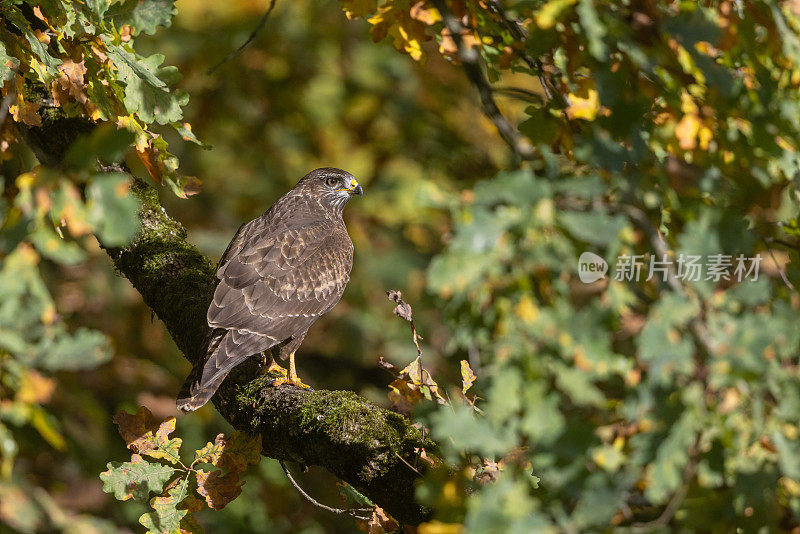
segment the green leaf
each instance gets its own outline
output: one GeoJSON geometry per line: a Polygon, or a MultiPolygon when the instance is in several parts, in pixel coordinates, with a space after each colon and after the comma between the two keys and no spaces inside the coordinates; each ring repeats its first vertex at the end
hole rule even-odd
{"type": "Polygon", "coordinates": [[[3,15],[6,18],[23,33],[32,51],[37,57],[40,62],[46,66],[48,74],[55,74],[57,66],[61,64],[61,60],[50,55],[46,47],[36,36],[32,31],[28,22],[20,11],[15,7],[5,7],[3,15]]]}
{"type": "Polygon", "coordinates": [[[150,505],[153,510],[142,515],[139,519],[139,523],[148,529],[148,534],[168,534],[179,533],[181,528],[181,522],[188,512],[186,509],[179,509],[178,506],[187,496],[188,492],[188,476],[186,476],[174,487],[170,489],[166,495],[155,497],[150,500],[150,505]]]}
{"type": "Polygon", "coordinates": [[[157,463],[151,463],[134,454],[131,462],[113,462],[107,464],[108,470],[99,475],[104,484],[102,490],[107,493],[113,493],[118,500],[123,500],[133,499],[139,502],[145,502],[151,492],[160,493],[163,489],[165,484],[174,474],[177,470],[175,468],[157,463]]]}
{"type": "Polygon", "coordinates": [[[475,200],[476,204],[489,205],[501,202],[513,205],[525,206],[530,205],[547,196],[550,192],[549,184],[543,180],[537,179],[533,173],[527,170],[521,170],[515,172],[499,173],[494,179],[478,182],[474,188],[475,200]]]}
{"type": "Polygon", "coordinates": [[[115,61],[120,72],[120,78],[127,83],[131,83],[134,76],[157,88],[162,88],[166,86],[166,83],[158,77],[156,73],[159,66],[164,60],[164,55],[156,54],[147,58],[140,58],[136,55],[127,51],[121,46],[108,42],[107,47],[115,61]],[[128,66],[130,70],[130,72],[124,67],[128,66]]]}
{"type": "Polygon", "coordinates": [[[651,483],[646,490],[646,496],[654,503],[661,503],[682,484],[683,471],[689,460],[689,451],[696,439],[697,432],[702,428],[702,424],[695,412],[687,409],[670,429],[664,440],[659,444],[655,458],[651,466],[650,478],[651,483]]]}
{"type": "Polygon", "coordinates": [[[581,25],[585,30],[589,43],[589,50],[593,57],[599,61],[605,61],[607,58],[607,47],[604,39],[606,36],[607,31],[599,17],[595,8],[595,3],[591,0],[580,0],[576,9],[580,17],[581,25]]]}
{"type": "Polygon", "coordinates": [[[337,482],[337,488],[342,496],[348,503],[352,503],[360,507],[371,507],[375,505],[372,501],[350,485],[345,482],[337,482]]]}
{"type": "Polygon", "coordinates": [[[188,96],[184,91],[167,89],[167,85],[177,82],[180,78],[177,68],[171,66],[161,67],[165,56],[158,54],[145,58],[139,58],[128,52],[119,46],[109,44],[109,49],[119,69],[119,77],[126,85],[125,90],[124,103],[129,113],[136,113],[143,122],[148,123],[156,122],[160,124],[167,124],[180,121],[182,117],[182,108],[188,101],[188,96]]]}
{"type": "Polygon", "coordinates": [[[187,123],[173,123],[172,126],[181,136],[185,140],[196,144],[209,151],[212,147],[209,145],[205,144],[199,140],[191,129],[191,126],[187,123]]]}
{"type": "Polygon", "coordinates": [[[468,451],[490,457],[508,452],[514,445],[513,431],[510,427],[498,428],[492,425],[485,419],[477,416],[470,407],[464,406],[440,407],[431,417],[432,425],[431,431],[436,439],[445,444],[453,457],[457,457],[459,451],[468,451]]]}
{"type": "Polygon", "coordinates": [[[564,416],[560,409],[560,394],[553,392],[548,394],[545,385],[540,382],[530,382],[523,395],[527,409],[519,428],[535,444],[549,445],[555,442],[562,434],[566,425],[564,416]]]}
{"type": "Polygon", "coordinates": [[[0,82],[4,82],[12,79],[14,75],[15,69],[19,67],[19,60],[8,55],[4,44],[0,41],[0,82]],[[10,62],[11,66],[8,66],[10,62]]]}
{"type": "Polygon", "coordinates": [[[558,214],[560,221],[569,232],[577,239],[599,246],[605,246],[615,240],[627,223],[625,219],[622,215],[617,215],[611,216],[601,212],[577,212],[569,211],[558,214]]]}
{"type": "Polygon", "coordinates": [[[104,123],[94,129],[90,135],[80,137],[71,145],[64,158],[65,163],[77,168],[89,168],[93,167],[97,158],[108,164],[120,161],[125,153],[130,147],[134,140],[134,134],[128,130],[116,128],[113,123],[104,123]]]}
{"type": "Polygon", "coordinates": [[[110,4],[110,0],[86,0],[86,5],[102,20],[110,4]]]}
{"type": "Polygon", "coordinates": [[[173,0],[127,0],[111,7],[106,14],[106,19],[111,19],[118,28],[124,25],[130,25],[133,29],[133,34],[137,35],[142,32],[153,35],[159,26],[170,27],[173,16],[178,12],[173,0]]]}
{"type": "Polygon", "coordinates": [[[549,532],[544,517],[535,517],[534,512],[535,507],[534,500],[528,490],[528,484],[520,480],[514,480],[509,477],[501,477],[500,479],[483,487],[482,491],[476,492],[469,497],[468,510],[465,520],[465,531],[470,532],[493,533],[528,532],[549,532]]]}
{"type": "Polygon", "coordinates": [[[695,344],[687,333],[686,325],[698,312],[698,307],[695,301],[671,292],[665,292],[650,312],[647,323],[638,339],[639,357],[650,366],[649,375],[654,382],[666,384],[670,382],[674,374],[690,374],[694,366],[693,357],[695,344]]]}
{"type": "Polygon", "coordinates": [[[558,137],[561,127],[559,120],[552,116],[548,108],[542,107],[529,106],[525,110],[529,117],[519,124],[519,131],[526,136],[535,144],[551,145],[558,137]]]}
{"type": "Polygon", "coordinates": [[[86,259],[86,254],[82,248],[76,243],[72,241],[68,241],[58,235],[44,223],[38,224],[36,228],[30,235],[31,241],[39,252],[46,257],[56,262],[68,265],[74,265],[82,262],[86,259]]]}
{"type": "Polygon", "coordinates": [[[128,244],[136,233],[140,225],[137,213],[140,204],[137,199],[129,193],[129,179],[127,175],[119,173],[97,174],[87,189],[87,209],[89,213],[89,218],[104,245],[109,246],[118,246],[128,244]]]}
{"type": "Polygon", "coordinates": [[[110,359],[111,353],[107,338],[101,332],[80,327],[72,336],[65,333],[52,339],[48,339],[40,345],[39,354],[35,361],[37,366],[50,370],[75,370],[92,368],[110,359]]]}

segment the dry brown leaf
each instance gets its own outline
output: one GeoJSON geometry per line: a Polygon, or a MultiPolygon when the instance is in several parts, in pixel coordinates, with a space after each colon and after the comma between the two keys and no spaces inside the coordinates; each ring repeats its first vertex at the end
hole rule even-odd
{"type": "Polygon", "coordinates": [[[159,442],[169,441],[168,435],[175,430],[175,418],[171,417],[160,423],[155,419],[147,407],[140,407],[136,414],[131,415],[124,411],[120,411],[114,416],[113,421],[118,427],[119,433],[125,441],[128,448],[139,454],[146,454],[156,449],[159,442]]]}
{"type": "Polygon", "coordinates": [[[194,176],[186,176],[182,181],[182,190],[187,197],[195,195],[201,192],[202,188],[202,181],[194,176]]]}
{"type": "Polygon", "coordinates": [[[241,494],[241,488],[244,483],[239,480],[238,473],[232,472],[222,475],[220,471],[216,470],[209,473],[201,469],[196,471],[197,484],[198,484],[197,492],[204,497],[209,507],[216,510],[220,510],[241,494]]]}
{"type": "Polygon", "coordinates": [[[136,149],[137,154],[153,179],[163,185],[163,164],[159,158],[160,151],[150,143],[144,150],[139,150],[138,145],[136,149]]]}
{"type": "Polygon", "coordinates": [[[38,30],[34,30],[34,34],[38,40],[42,43],[46,45],[49,45],[51,40],[50,35],[37,29],[38,30]]]}
{"type": "Polygon", "coordinates": [[[31,102],[24,100],[24,88],[25,84],[24,80],[20,75],[16,75],[16,80],[14,86],[14,90],[16,94],[16,98],[13,104],[9,105],[9,112],[16,122],[21,122],[29,126],[42,126],[41,118],[38,113],[40,106],[38,103],[31,102]]]}
{"type": "Polygon", "coordinates": [[[84,85],[84,76],[87,71],[84,60],[82,59],[77,63],[71,59],[68,58],[63,60],[62,64],[58,66],[58,70],[59,70],[68,77],[71,81],[77,85],[84,85]]]}
{"type": "Polygon", "coordinates": [[[410,413],[414,405],[425,398],[418,388],[414,386],[404,379],[397,379],[389,385],[390,390],[387,396],[397,411],[404,414],[410,413]]]}
{"type": "Polygon", "coordinates": [[[36,5],[33,9],[34,16],[45,22],[47,22],[47,20],[44,15],[43,15],[40,7],[36,5]]]}
{"type": "MultiPolygon", "coordinates": [[[[61,73],[60,77],[52,81],[51,92],[57,105],[62,105],[71,98],[77,102],[86,106],[90,104],[88,97],[84,91],[85,87],[85,81],[84,76],[87,72],[82,55],[81,62],[76,62],[69,58],[65,59],[58,69],[61,73]]],[[[87,109],[91,115],[92,110],[87,109]]],[[[96,108],[92,103],[92,108],[96,108]]]]}
{"type": "Polygon", "coordinates": [[[389,300],[397,303],[397,305],[392,312],[409,322],[413,320],[412,310],[409,304],[402,300],[402,293],[398,290],[391,290],[386,293],[389,300]]]}
{"type": "Polygon", "coordinates": [[[399,524],[381,508],[375,505],[371,517],[367,520],[357,519],[357,525],[359,529],[370,534],[382,534],[395,531],[399,528],[399,524]]]}
{"type": "Polygon", "coordinates": [[[120,33],[121,41],[124,42],[128,42],[130,41],[132,37],[133,29],[130,25],[125,25],[120,29],[120,33]]]}
{"type": "Polygon", "coordinates": [[[195,462],[209,463],[218,467],[222,467],[234,472],[244,472],[250,464],[255,465],[259,463],[261,458],[261,435],[250,435],[236,430],[229,438],[225,438],[224,434],[217,434],[214,443],[209,442],[201,449],[195,453],[195,462]]]}

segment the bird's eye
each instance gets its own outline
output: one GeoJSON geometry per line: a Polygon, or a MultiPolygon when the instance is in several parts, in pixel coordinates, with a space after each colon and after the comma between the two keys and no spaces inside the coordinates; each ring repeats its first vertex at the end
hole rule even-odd
{"type": "Polygon", "coordinates": [[[326,182],[328,186],[333,187],[337,185],[338,181],[338,179],[336,178],[330,177],[328,178],[327,178],[326,182]]]}

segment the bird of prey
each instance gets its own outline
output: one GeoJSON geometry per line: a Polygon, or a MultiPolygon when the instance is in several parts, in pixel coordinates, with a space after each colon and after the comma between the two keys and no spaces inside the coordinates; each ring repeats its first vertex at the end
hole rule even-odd
{"type": "Polygon", "coordinates": [[[217,272],[218,284],[207,313],[208,325],[213,328],[204,360],[197,364],[188,377],[177,400],[177,407],[183,411],[194,411],[208,402],[232,368],[254,355],[264,354],[267,373],[277,377],[275,385],[285,383],[307,388],[296,374],[294,355],[312,324],[339,301],[349,280],[353,256],[353,245],[342,218],[343,207],[353,195],[363,196],[362,188],[350,173],[336,168],[320,168],[309,173],[260,217],[242,226],[234,237],[220,261],[217,272]],[[272,349],[279,349],[280,358],[289,358],[289,373],[276,363],[272,355],[272,349]]]}

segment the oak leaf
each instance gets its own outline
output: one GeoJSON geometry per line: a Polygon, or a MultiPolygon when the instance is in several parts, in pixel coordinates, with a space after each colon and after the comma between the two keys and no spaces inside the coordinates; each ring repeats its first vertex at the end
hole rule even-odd
{"type": "Polygon", "coordinates": [[[165,495],[155,497],[150,500],[150,505],[153,510],[142,515],[139,519],[139,523],[148,529],[148,534],[153,534],[176,533],[181,532],[182,521],[188,513],[187,510],[179,506],[186,497],[188,490],[188,477],[182,480],[167,491],[165,495]]]}
{"type": "Polygon", "coordinates": [[[144,503],[151,492],[160,493],[163,489],[165,483],[173,476],[176,471],[173,467],[157,463],[150,463],[146,461],[138,454],[133,454],[130,462],[125,463],[113,462],[107,464],[108,470],[99,475],[103,483],[103,491],[107,493],[113,493],[118,500],[126,500],[133,499],[144,503]]]}
{"type": "Polygon", "coordinates": [[[175,430],[175,418],[171,417],[160,423],[154,419],[151,412],[145,407],[140,407],[136,414],[132,415],[122,411],[118,412],[112,420],[118,425],[119,432],[125,441],[128,448],[141,455],[145,454],[153,458],[162,458],[172,463],[177,463],[179,459],[178,451],[182,442],[180,438],[168,438],[169,434],[175,430]]]}
{"type": "Polygon", "coordinates": [[[230,472],[222,475],[220,470],[216,470],[208,472],[201,469],[196,471],[197,486],[197,492],[204,497],[208,506],[215,510],[219,510],[223,508],[230,502],[239,496],[244,482],[240,482],[239,477],[237,472],[230,472]]]}
{"type": "Polygon", "coordinates": [[[196,452],[194,463],[208,463],[218,467],[223,467],[231,471],[244,472],[250,464],[257,465],[261,458],[261,435],[252,436],[236,430],[229,438],[225,438],[224,434],[217,434],[214,443],[209,442],[206,446],[196,452]]]}

